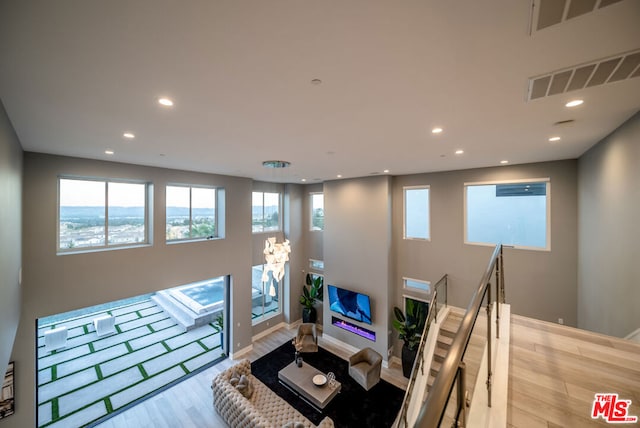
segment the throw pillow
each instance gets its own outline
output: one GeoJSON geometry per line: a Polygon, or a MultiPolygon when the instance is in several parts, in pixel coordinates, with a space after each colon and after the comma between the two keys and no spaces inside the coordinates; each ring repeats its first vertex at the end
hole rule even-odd
{"type": "Polygon", "coordinates": [[[229,381],[229,382],[232,386],[236,387],[240,379],[240,376],[234,370],[231,375],[229,381]]]}
{"type": "Polygon", "coordinates": [[[282,428],[305,428],[304,424],[300,422],[291,421],[284,425],[282,428]]]}
{"type": "Polygon", "coordinates": [[[251,396],[253,392],[253,388],[250,381],[248,377],[244,375],[242,375],[237,383],[236,388],[245,398],[249,399],[251,396]]]}

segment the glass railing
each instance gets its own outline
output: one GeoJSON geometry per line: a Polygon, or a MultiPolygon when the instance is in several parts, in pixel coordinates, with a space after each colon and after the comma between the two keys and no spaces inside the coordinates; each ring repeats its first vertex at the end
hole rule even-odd
{"type": "Polygon", "coordinates": [[[487,391],[487,404],[491,407],[492,374],[494,363],[492,352],[495,347],[495,340],[499,338],[500,304],[504,302],[504,276],[502,246],[497,244],[476,291],[468,307],[458,331],[443,362],[426,399],[419,412],[414,427],[466,426],[467,410],[472,400],[479,377],[484,378],[487,391]],[[487,354],[486,372],[480,374],[480,366],[486,348],[487,354]],[[495,312],[495,327],[492,316],[495,312]],[[495,287],[492,294],[492,280],[495,287]],[[482,306],[486,298],[486,306],[482,306]]]}
{"type": "MultiPolygon", "coordinates": [[[[447,291],[448,275],[446,274],[434,285],[429,307],[429,311],[418,349],[409,380],[400,414],[397,419],[397,427],[408,427],[409,406],[421,404],[421,395],[415,396],[413,391],[418,391],[417,387],[421,386],[423,390],[426,389],[426,381],[430,375],[426,369],[430,363],[424,354],[426,342],[430,332],[432,324],[438,319],[438,312],[447,306],[447,291]],[[420,403],[415,402],[420,399],[420,403]]],[[[438,330],[434,330],[434,334],[438,334],[438,330]]]]}

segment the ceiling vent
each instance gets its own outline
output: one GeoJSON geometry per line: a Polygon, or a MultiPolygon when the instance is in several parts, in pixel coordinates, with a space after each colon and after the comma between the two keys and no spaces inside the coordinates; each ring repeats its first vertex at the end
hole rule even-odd
{"type": "Polygon", "coordinates": [[[623,0],[533,0],[533,10],[531,28],[537,31],[548,27],[585,14],[621,1],[623,0]]]}
{"type": "Polygon", "coordinates": [[[640,77],[640,49],[627,53],[618,55],[593,62],[564,69],[538,76],[529,79],[529,87],[528,100],[536,99],[558,94],[633,78],[640,77]]]}

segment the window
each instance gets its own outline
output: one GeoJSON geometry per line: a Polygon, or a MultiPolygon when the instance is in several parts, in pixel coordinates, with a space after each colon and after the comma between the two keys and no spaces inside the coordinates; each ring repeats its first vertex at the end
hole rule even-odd
{"type": "Polygon", "coordinates": [[[216,211],[217,201],[217,188],[182,185],[167,185],[166,190],[166,240],[170,241],[210,239],[219,237],[216,211]]]}
{"type": "Polygon", "coordinates": [[[417,239],[430,240],[430,219],[429,194],[430,190],[429,186],[418,186],[414,187],[404,187],[404,239],[417,239]]]}
{"type": "Polygon", "coordinates": [[[550,184],[548,178],[522,181],[503,183],[477,183],[465,184],[465,242],[472,244],[489,244],[494,245],[498,243],[524,248],[549,249],[549,188],[550,184]]]}
{"type": "Polygon", "coordinates": [[[320,260],[313,259],[309,259],[309,265],[310,269],[316,270],[319,271],[323,271],[324,269],[324,261],[320,260]]]}
{"type": "Polygon", "coordinates": [[[324,230],[324,198],[323,193],[311,193],[311,221],[310,230],[315,231],[320,231],[324,230]]]}
{"type": "Polygon", "coordinates": [[[252,194],[252,229],[253,233],[257,233],[271,231],[276,231],[280,230],[280,193],[254,192],[252,194]]]}
{"type": "Polygon", "coordinates": [[[251,296],[252,306],[252,325],[257,324],[281,312],[280,301],[280,297],[282,294],[282,289],[281,285],[284,281],[284,277],[279,283],[274,280],[272,271],[268,272],[268,281],[262,282],[263,265],[252,266],[252,291],[251,296]]]}
{"type": "Polygon", "coordinates": [[[425,281],[407,278],[403,278],[404,288],[410,290],[422,292],[430,294],[431,290],[431,286],[429,281],[425,281]]]}
{"type": "Polygon", "coordinates": [[[148,212],[147,202],[150,184],[101,179],[82,179],[59,177],[58,220],[58,250],[62,252],[146,244],[149,242],[147,226],[148,212]]]}

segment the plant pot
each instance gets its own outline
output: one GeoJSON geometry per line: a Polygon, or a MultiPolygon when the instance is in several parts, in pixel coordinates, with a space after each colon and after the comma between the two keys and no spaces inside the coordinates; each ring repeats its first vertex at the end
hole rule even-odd
{"type": "Polygon", "coordinates": [[[315,323],[317,319],[317,313],[315,308],[311,307],[312,308],[308,308],[304,307],[302,313],[302,319],[303,323],[315,323]]]}
{"type": "Polygon", "coordinates": [[[418,349],[417,346],[414,350],[410,350],[406,345],[403,344],[401,357],[403,373],[404,377],[409,378],[411,375],[411,373],[418,349]]]}

